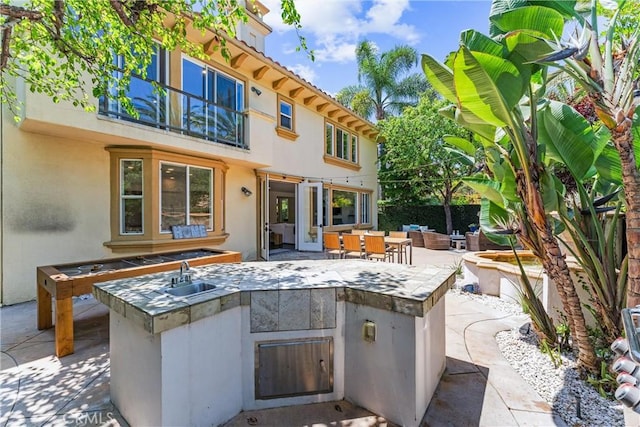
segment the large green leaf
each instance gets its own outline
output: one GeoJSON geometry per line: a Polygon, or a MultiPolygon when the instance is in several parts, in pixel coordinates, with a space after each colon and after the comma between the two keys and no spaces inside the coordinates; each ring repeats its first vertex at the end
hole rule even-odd
{"type": "Polygon", "coordinates": [[[547,7],[533,5],[535,6],[522,7],[505,11],[498,15],[492,15],[490,19],[493,24],[504,34],[514,31],[530,30],[535,33],[541,33],[547,38],[551,40],[562,35],[564,23],[563,16],[557,11],[547,7]]]}
{"type": "Polygon", "coordinates": [[[515,54],[518,54],[521,59],[521,64],[528,64],[533,69],[538,67],[532,62],[554,51],[549,44],[543,40],[546,35],[529,30],[515,30],[505,35],[503,42],[507,49],[510,53],[508,59],[518,65],[518,61],[515,54]]]}
{"type": "Polygon", "coordinates": [[[459,150],[455,149],[451,147],[444,147],[445,152],[447,152],[450,158],[454,163],[458,163],[465,166],[472,166],[474,163],[474,157],[467,155],[459,150]]]}
{"type": "Polygon", "coordinates": [[[483,198],[481,201],[481,207],[479,221],[484,233],[489,240],[501,245],[508,245],[510,237],[506,235],[499,235],[491,233],[489,230],[501,229],[504,224],[508,224],[510,216],[508,211],[503,206],[497,205],[487,199],[483,198]]]}
{"type": "Polygon", "coordinates": [[[470,156],[475,156],[476,151],[476,147],[467,139],[451,135],[447,135],[442,139],[447,143],[459,149],[466,154],[470,156]]]}
{"type": "Polygon", "coordinates": [[[479,178],[472,177],[464,179],[464,183],[483,196],[482,197],[490,200],[494,203],[499,206],[504,206],[504,201],[501,193],[500,192],[500,183],[486,178],[479,178]]]}
{"type": "Polygon", "coordinates": [[[471,132],[480,136],[485,140],[492,141],[494,140],[496,132],[496,127],[486,123],[475,117],[472,113],[467,110],[462,109],[462,110],[455,105],[450,105],[439,110],[440,114],[456,122],[471,132]],[[464,118],[472,118],[471,123],[464,118]],[[460,112],[464,110],[464,114],[460,112]]]}
{"type": "MultiPolygon", "coordinates": [[[[479,52],[473,53],[463,46],[459,50],[454,61],[454,82],[460,105],[468,110],[477,118],[496,127],[502,127],[511,122],[511,111],[522,96],[522,83],[519,71],[513,64],[502,58],[479,52]]],[[[472,118],[464,117],[470,123],[472,118]]]]}
{"type": "Polygon", "coordinates": [[[549,171],[545,171],[545,173],[541,177],[541,193],[544,207],[546,212],[552,212],[558,209],[559,194],[556,190],[556,182],[554,181],[554,177],[549,171]]]}
{"type": "Polygon", "coordinates": [[[475,30],[470,29],[462,32],[460,35],[460,44],[466,46],[471,52],[482,52],[496,56],[503,57],[507,54],[504,45],[485,35],[475,30]]]}
{"type": "MultiPolygon", "coordinates": [[[[575,10],[576,0],[493,0],[490,15],[490,35],[493,37],[506,33],[493,21],[500,21],[502,15],[518,9],[533,6],[542,6],[553,10],[559,13],[564,17],[569,18],[574,17],[582,21],[582,17],[577,14],[575,10]]],[[[561,32],[556,35],[560,37],[561,32]]]]}
{"type": "Polygon", "coordinates": [[[600,180],[617,185],[622,185],[622,169],[619,154],[615,148],[611,145],[606,145],[596,160],[595,164],[600,180]]]}
{"type": "Polygon", "coordinates": [[[422,67],[426,77],[432,87],[442,95],[446,99],[450,102],[457,104],[457,100],[455,90],[454,80],[452,71],[445,67],[432,57],[426,54],[422,54],[422,67]]]}
{"type": "Polygon", "coordinates": [[[539,132],[539,140],[548,145],[548,154],[558,156],[557,160],[565,164],[576,180],[580,182],[584,179],[595,160],[592,144],[595,138],[592,128],[586,120],[570,106],[556,101],[551,101],[547,106],[539,112],[539,126],[543,125],[546,132],[539,132]]]}

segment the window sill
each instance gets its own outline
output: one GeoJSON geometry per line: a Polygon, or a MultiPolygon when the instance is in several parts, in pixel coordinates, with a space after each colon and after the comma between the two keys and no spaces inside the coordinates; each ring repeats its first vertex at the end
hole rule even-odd
{"type": "Polygon", "coordinates": [[[292,141],[295,141],[299,136],[298,134],[288,129],[280,127],[276,127],[276,132],[279,136],[292,141]]]}
{"type": "Polygon", "coordinates": [[[335,157],[324,154],[324,162],[330,164],[342,167],[353,170],[358,171],[361,169],[361,165],[348,161],[335,157]]]}
{"type": "Polygon", "coordinates": [[[115,253],[120,253],[141,252],[152,253],[176,249],[194,249],[209,246],[214,246],[219,245],[225,242],[230,234],[225,234],[206,237],[202,238],[180,239],[144,240],[114,240],[103,243],[109,248],[115,253]]]}

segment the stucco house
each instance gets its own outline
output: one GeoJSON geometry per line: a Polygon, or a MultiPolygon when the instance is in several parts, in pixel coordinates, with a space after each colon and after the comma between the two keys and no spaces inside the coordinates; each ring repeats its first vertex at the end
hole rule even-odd
{"type": "Polygon", "coordinates": [[[96,99],[97,112],[87,112],[67,103],[54,104],[48,97],[27,91],[18,80],[16,89],[23,104],[19,123],[3,105],[1,136],[1,304],[8,305],[36,298],[36,266],[194,248],[219,248],[242,252],[243,260],[268,259],[270,246],[313,251],[322,250],[322,231],[376,227],[377,219],[376,150],[374,125],[263,53],[270,29],[261,18],[269,11],[257,1],[258,10],[228,43],[232,59],[227,62],[213,49],[215,36],[194,31],[189,36],[209,50],[211,59],[202,63],[178,51],[168,52],[158,49],[147,75],[165,88],[166,96],[155,95],[150,82],[134,78],[129,91],[140,117],[131,117],[112,98],[96,99]],[[201,237],[177,239],[171,229],[174,225],[202,225],[207,232],[201,237]]]}

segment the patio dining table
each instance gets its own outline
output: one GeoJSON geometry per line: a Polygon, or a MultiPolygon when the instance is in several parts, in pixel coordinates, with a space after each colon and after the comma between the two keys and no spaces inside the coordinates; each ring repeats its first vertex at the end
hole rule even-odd
{"type": "MultiPolygon", "coordinates": [[[[409,248],[409,257],[408,264],[411,265],[412,263],[412,254],[413,242],[411,238],[407,237],[394,237],[384,236],[384,240],[386,244],[395,247],[398,253],[398,263],[403,264],[403,258],[404,248],[408,246],[409,248]]],[[[365,235],[359,235],[360,239],[364,244],[364,239],[365,235]]],[[[340,239],[342,242],[342,235],[340,235],[340,239]]]]}
{"type": "Polygon", "coordinates": [[[413,246],[411,238],[391,237],[385,236],[384,240],[386,244],[393,246],[397,249],[398,255],[398,263],[403,264],[403,259],[404,247],[409,246],[409,257],[408,264],[411,265],[412,263],[412,250],[413,246]]]}

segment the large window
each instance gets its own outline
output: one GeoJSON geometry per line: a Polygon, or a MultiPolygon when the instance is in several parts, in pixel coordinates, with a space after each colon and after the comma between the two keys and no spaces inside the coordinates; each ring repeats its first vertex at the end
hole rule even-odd
{"type": "Polygon", "coordinates": [[[182,127],[188,130],[190,134],[242,146],[242,129],[244,125],[243,115],[244,105],[244,83],[205,65],[194,62],[187,58],[183,58],[182,65],[182,90],[188,94],[183,96],[182,103],[182,127]]]}
{"type": "MultiPolygon", "coordinates": [[[[132,75],[128,89],[125,92],[137,114],[131,114],[116,99],[115,88],[110,88],[110,95],[100,98],[99,114],[135,122],[149,126],[237,147],[248,148],[245,138],[244,82],[189,58],[183,57],[181,74],[170,78],[177,87],[170,86],[169,71],[169,56],[165,50],[157,47],[146,70],[146,76],[132,75]]],[[[116,56],[115,66],[121,69],[126,66],[124,56],[116,56]]],[[[123,77],[122,71],[117,71],[115,77],[119,79],[123,77]]]]}
{"type": "Polygon", "coordinates": [[[143,234],[143,229],[143,161],[140,159],[122,159],[120,162],[120,221],[122,234],[143,234]]]}
{"type": "Polygon", "coordinates": [[[227,236],[224,229],[224,212],[223,208],[225,164],[216,160],[160,151],[149,148],[112,147],[107,149],[111,154],[112,191],[111,228],[111,241],[105,244],[115,251],[148,251],[190,245],[213,245],[223,243],[227,236]],[[207,237],[199,237],[197,243],[189,239],[173,239],[172,225],[204,225],[207,232],[207,237]]]}
{"type": "MultiPolygon", "coordinates": [[[[108,112],[115,115],[120,118],[137,121],[147,124],[166,124],[167,99],[166,94],[162,95],[155,88],[152,81],[162,84],[166,84],[167,55],[166,51],[156,45],[150,61],[146,68],[146,74],[144,79],[137,75],[132,76],[126,95],[130,100],[139,117],[134,117],[127,113],[123,105],[119,104],[113,97],[107,97],[108,103],[108,112]]],[[[121,55],[115,56],[115,66],[120,70],[124,69],[125,65],[125,58],[121,55]]],[[[124,74],[120,71],[116,71],[116,77],[120,79],[124,74]]]]}
{"type": "Polygon", "coordinates": [[[356,224],[357,194],[357,192],[338,190],[333,190],[331,203],[332,209],[332,225],[356,224]]]}
{"type": "Polygon", "coordinates": [[[352,133],[331,123],[325,122],[325,160],[329,161],[333,158],[345,166],[350,164],[357,165],[358,161],[358,136],[352,133]]]}
{"type": "Polygon", "coordinates": [[[213,176],[212,169],[208,169],[191,166],[179,165],[168,163],[161,163],[160,171],[161,187],[161,232],[170,232],[173,225],[205,225],[207,230],[213,230],[213,176]]]}
{"type": "Polygon", "coordinates": [[[344,187],[334,187],[330,185],[323,189],[323,225],[330,227],[338,227],[339,230],[343,225],[345,229],[358,225],[371,225],[371,200],[372,194],[369,190],[364,191],[359,189],[351,189],[344,187]]]}

